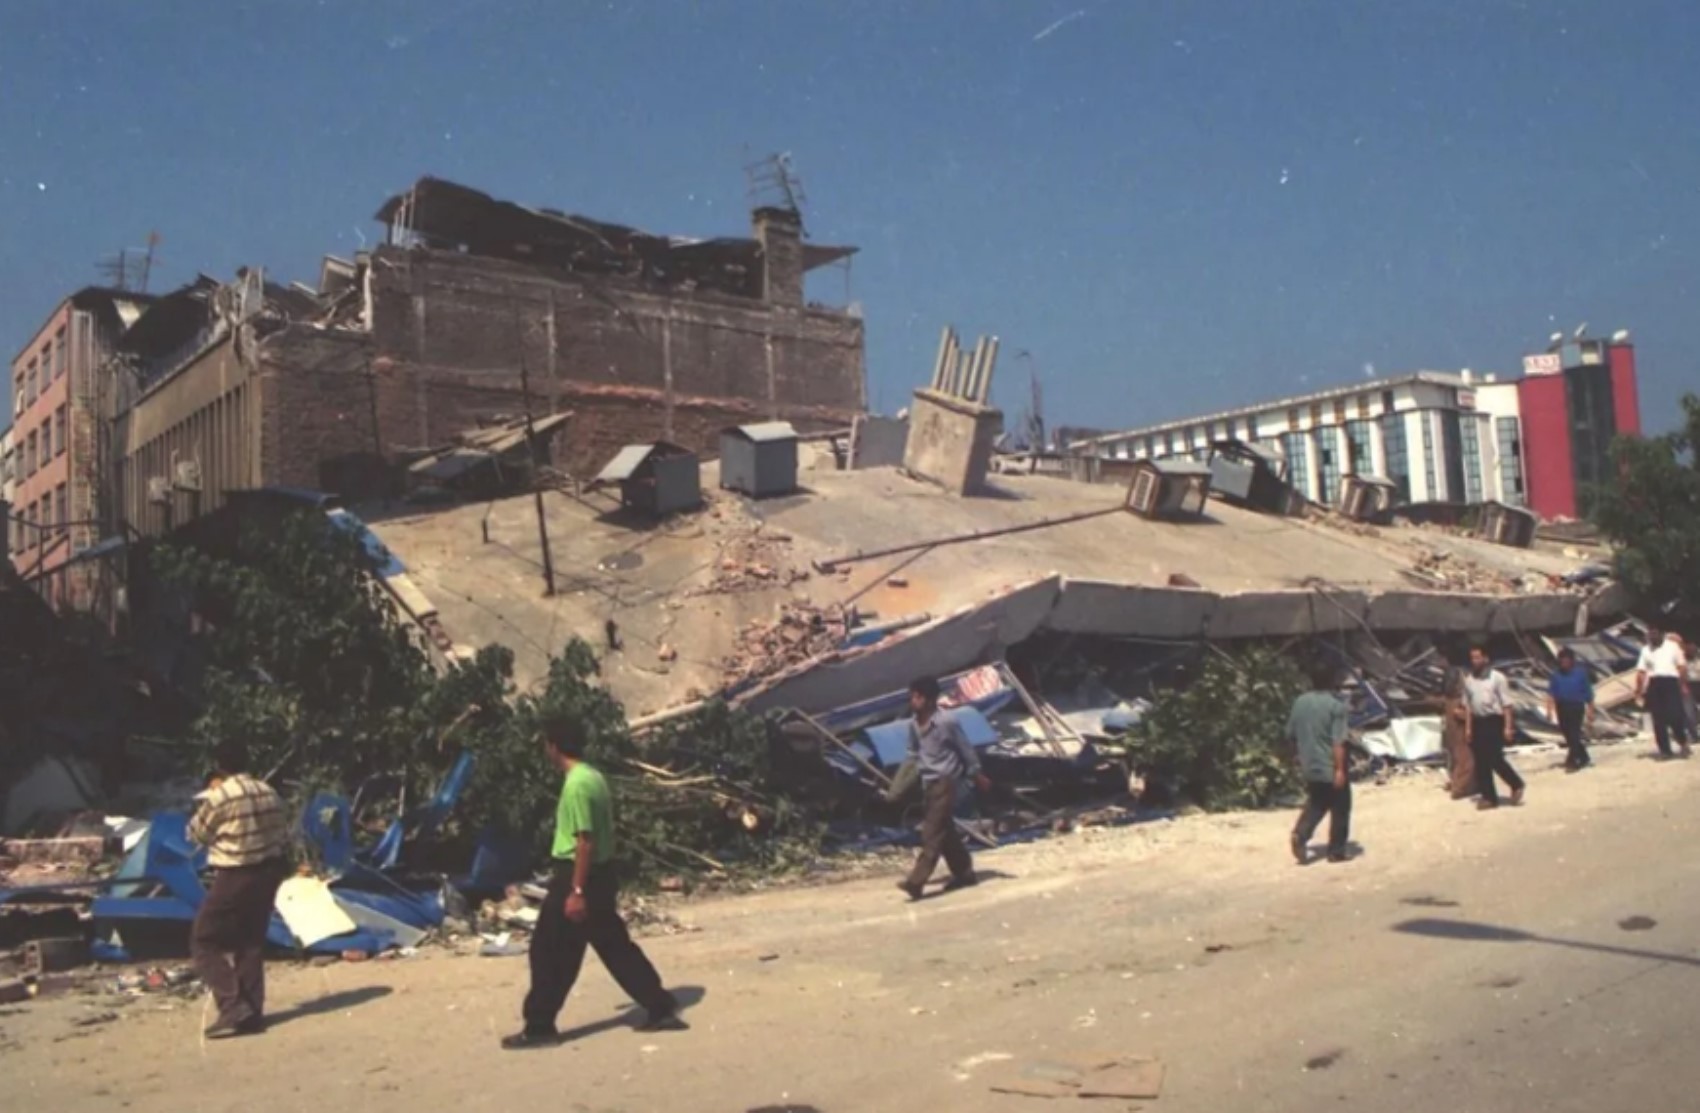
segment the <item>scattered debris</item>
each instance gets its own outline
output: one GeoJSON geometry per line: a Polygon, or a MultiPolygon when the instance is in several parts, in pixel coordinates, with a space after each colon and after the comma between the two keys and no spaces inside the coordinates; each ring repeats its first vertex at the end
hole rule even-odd
{"type": "Polygon", "coordinates": [[[988,1086],[993,1092],[1023,1096],[1054,1098],[1148,1100],[1160,1097],[1165,1069],[1160,1059],[1129,1056],[1068,1055],[1054,1059],[1001,1063],[988,1086]]]}
{"type": "Polygon", "coordinates": [[[739,632],[737,650],[724,661],[724,675],[729,686],[741,685],[765,678],[839,648],[849,632],[850,625],[846,612],[839,607],[819,607],[803,601],[791,600],[784,605],[774,622],[751,622],[739,632]]]}

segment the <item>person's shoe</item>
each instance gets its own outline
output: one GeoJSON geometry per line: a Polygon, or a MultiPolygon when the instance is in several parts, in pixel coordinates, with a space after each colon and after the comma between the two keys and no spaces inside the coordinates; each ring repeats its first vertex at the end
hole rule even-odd
{"type": "Polygon", "coordinates": [[[1336,852],[1332,851],[1327,854],[1327,861],[1330,863],[1344,863],[1350,861],[1351,856],[1349,852],[1343,851],[1336,852]]]}
{"type": "Polygon", "coordinates": [[[688,1026],[679,1015],[679,1003],[669,995],[666,1005],[648,1010],[643,1021],[634,1027],[636,1031],[650,1033],[688,1030],[688,1026]]]}
{"type": "Polygon", "coordinates": [[[1309,864],[1308,849],[1304,840],[1295,832],[1290,835],[1289,843],[1291,852],[1297,864],[1303,866],[1309,864]]]}
{"type": "Polygon", "coordinates": [[[1523,804],[1526,792],[1526,788],[1521,786],[1514,789],[1511,793],[1509,799],[1510,805],[1514,807],[1520,806],[1523,804]]]}
{"type": "Polygon", "coordinates": [[[963,875],[951,877],[943,886],[943,892],[950,892],[973,887],[980,883],[979,877],[973,871],[963,875]]]}
{"type": "Polygon", "coordinates": [[[263,1017],[255,1016],[240,1022],[236,1025],[236,1034],[241,1035],[261,1035],[267,1030],[267,1023],[263,1017]]]}
{"type": "Polygon", "coordinates": [[[554,1030],[539,1031],[527,1029],[501,1039],[501,1047],[505,1050],[530,1050],[557,1046],[562,1042],[560,1034],[554,1030]]]}
{"type": "Polygon", "coordinates": [[[923,890],[921,886],[915,884],[908,880],[904,880],[897,883],[897,888],[908,896],[911,901],[918,901],[922,899],[923,895],[923,890]]]}
{"type": "Polygon", "coordinates": [[[1476,806],[1477,810],[1482,811],[1498,809],[1499,805],[1497,802],[1483,799],[1477,801],[1476,806]]]}
{"type": "Polygon", "coordinates": [[[256,1034],[264,1030],[264,1022],[257,1017],[241,1021],[217,1020],[205,1030],[204,1037],[208,1040],[220,1040],[256,1034]]]}

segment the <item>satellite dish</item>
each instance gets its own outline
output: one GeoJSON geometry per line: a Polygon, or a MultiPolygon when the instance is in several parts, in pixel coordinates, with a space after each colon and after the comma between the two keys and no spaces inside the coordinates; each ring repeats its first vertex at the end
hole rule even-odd
{"type": "Polygon", "coordinates": [[[1554,332],[1549,338],[1549,342],[1553,344],[1557,344],[1562,342],[1563,338],[1562,332],[1554,332]]]}
{"type": "Polygon", "coordinates": [[[1630,331],[1627,329],[1620,329],[1613,334],[1611,338],[1613,343],[1627,343],[1630,339],[1630,331]]]}

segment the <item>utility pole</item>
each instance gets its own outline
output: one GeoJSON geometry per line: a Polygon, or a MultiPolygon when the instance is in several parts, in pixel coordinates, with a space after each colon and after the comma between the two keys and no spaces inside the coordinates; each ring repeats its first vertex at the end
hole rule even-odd
{"type": "Polygon", "coordinates": [[[531,457],[534,502],[539,534],[544,576],[544,596],[549,597],[555,594],[552,558],[542,490],[538,481],[540,468],[529,385],[528,364],[525,353],[525,334],[518,308],[517,298],[510,294],[510,307],[516,341],[519,352],[518,359],[521,383],[522,401],[528,450],[531,457]]]}

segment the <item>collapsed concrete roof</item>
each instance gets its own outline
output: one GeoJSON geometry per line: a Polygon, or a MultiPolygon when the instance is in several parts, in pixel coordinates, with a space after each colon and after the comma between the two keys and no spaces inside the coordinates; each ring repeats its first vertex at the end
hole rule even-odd
{"type": "MultiPolygon", "coordinates": [[[[823,682],[748,694],[756,706],[786,701],[829,706],[901,687],[903,668],[937,672],[991,658],[1043,627],[1096,635],[1174,638],[1280,636],[1360,628],[1470,632],[1568,629],[1584,599],[1556,582],[1581,562],[1555,548],[1516,550],[1424,528],[1344,529],[1211,503],[1204,520],[1186,525],[1151,521],[1120,511],[1122,489],[1041,477],[1002,477],[999,497],[959,500],[889,470],[842,472],[823,469],[806,473],[810,494],[752,504],[720,493],[703,512],[674,518],[654,529],[636,528],[613,505],[551,493],[546,498],[557,581],[555,598],[541,597],[536,523],[529,496],[374,523],[374,531],[406,561],[454,640],[469,647],[497,641],[514,649],[521,687],[542,677],[548,656],[575,633],[601,645],[607,621],[615,621],[625,648],[604,660],[608,682],[636,716],[721,690],[747,625],[770,622],[783,607],[832,609],[851,601],[883,622],[924,613],[932,619],[898,640],[912,647],[893,654],[887,642],[846,656],[886,653],[892,666],[848,676],[838,665],[817,671],[823,682]],[[1438,550],[1496,592],[1428,591],[1415,567],[1433,563],[1438,550]],[[980,541],[927,547],[928,541],[976,531],[996,531],[1061,517],[1071,521],[980,541]],[[875,560],[847,560],[851,553],[910,548],[875,560]],[[1202,587],[1170,588],[1175,573],[1184,573],[1202,587]],[[483,543],[479,522],[488,514],[490,543],[483,543]],[[837,561],[844,572],[818,572],[837,561]]],[[[1596,616],[1622,609],[1621,591],[1591,601],[1596,616]]]]}
{"type": "MultiPolygon", "coordinates": [[[[444,179],[421,177],[412,188],[385,201],[374,217],[391,228],[394,242],[419,243],[423,246],[582,272],[622,275],[665,286],[695,283],[742,296],[753,296],[759,287],[761,245],[755,239],[723,237],[703,240],[658,235],[549,208],[529,208],[444,179]]],[[[857,248],[803,243],[802,267],[806,272],[849,257],[857,248]]]]}

